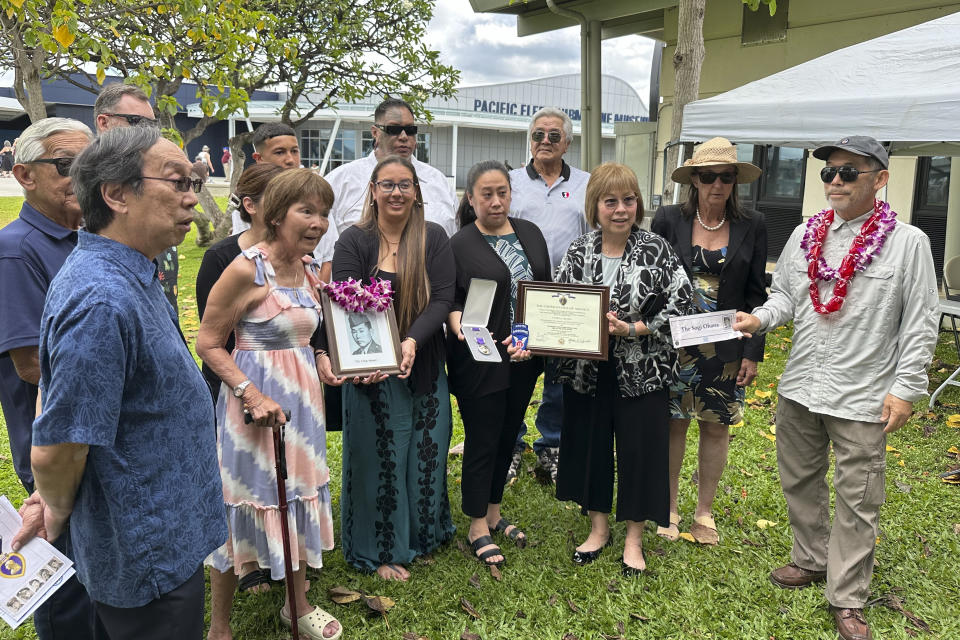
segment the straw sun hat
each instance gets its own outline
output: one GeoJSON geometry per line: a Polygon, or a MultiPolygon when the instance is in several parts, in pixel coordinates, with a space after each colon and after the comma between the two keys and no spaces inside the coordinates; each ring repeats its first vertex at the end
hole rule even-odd
{"type": "Polygon", "coordinates": [[[685,161],[684,165],[674,170],[671,177],[674,182],[685,184],[691,184],[691,176],[695,170],[720,165],[734,165],[737,169],[737,183],[750,183],[759,178],[762,172],[760,168],[750,163],[738,161],[736,149],[730,141],[722,137],[716,137],[700,144],[694,152],[692,158],[685,161]]]}

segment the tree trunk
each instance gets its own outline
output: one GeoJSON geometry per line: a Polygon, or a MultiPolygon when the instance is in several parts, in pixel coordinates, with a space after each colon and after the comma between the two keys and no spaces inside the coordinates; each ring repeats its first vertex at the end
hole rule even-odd
{"type": "Polygon", "coordinates": [[[197,246],[206,247],[213,243],[215,239],[214,229],[224,216],[208,189],[204,186],[198,196],[200,206],[200,210],[196,212],[194,221],[197,227],[198,233],[196,240],[197,246]]]}
{"type": "Polygon", "coordinates": [[[14,92],[21,105],[30,119],[32,124],[48,117],[43,97],[42,86],[40,74],[46,59],[46,53],[41,46],[30,50],[25,48],[18,36],[13,54],[14,62],[14,92]]]}
{"type": "MultiPolygon", "coordinates": [[[[706,0],[679,0],[678,31],[677,43],[673,59],[675,75],[675,84],[670,141],[678,139],[681,134],[684,106],[698,98],[701,69],[705,53],[705,49],[702,30],[706,0]]],[[[677,164],[679,145],[675,145],[668,150],[665,171],[668,177],[677,164]]],[[[665,204],[672,202],[676,185],[668,179],[663,198],[665,204]]]]}

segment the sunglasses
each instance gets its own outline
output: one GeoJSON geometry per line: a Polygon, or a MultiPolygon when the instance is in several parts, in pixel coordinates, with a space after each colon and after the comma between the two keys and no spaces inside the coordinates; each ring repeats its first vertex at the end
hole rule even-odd
{"type": "Polygon", "coordinates": [[[158,121],[155,119],[140,115],[119,113],[104,113],[101,115],[122,118],[131,126],[138,126],[142,124],[150,126],[157,126],[158,121]]]}
{"type": "Polygon", "coordinates": [[[175,188],[178,192],[188,192],[192,189],[194,193],[200,193],[204,183],[204,181],[200,179],[196,179],[185,176],[176,179],[145,176],[139,176],[138,179],[147,179],[164,181],[169,182],[174,184],[175,188]]]}
{"type": "Polygon", "coordinates": [[[698,177],[699,181],[704,184],[712,184],[719,178],[723,184],[731,184],[735,183],[737,176],[737,172],[726,172],[722,173],[708,172],[700,172],[693,174],[698,177]]]}
{"type": "Polygon", "coordinates": [[[25,162],[24,164],[38,163],[51,164],[55,165],[57,171],[60,176],[68,177],[70,169],[75,159],[72,157],[61,157],[59,158],[43,158],[25,162]]]}
{"type": "Polygon", "coordinates": [[[562,138],[561,132],[553,130],[548,133],[538,129],[531,133],[531,140],[535,142],[541,142],[546,138],[551,143],[555,144],[560,142],[562,138]]]}
{"type": "Polygon", "coordinates": [[[375,124],[374,126],[390,136],[398,136],[402,133],[406,133],[409,136],[415,136],[418,131],[418,125],[385,125],[375,124]]]}
{"type": "Polygon", "coordinates": [[[848,166],[833,167],[829,166],[821,169],[820,176],[824,183],[831,183],[839,173],[841,181],[845,183],[856,181],[860,175],[881,171],[881,169],[865,171],[848,166]]]}

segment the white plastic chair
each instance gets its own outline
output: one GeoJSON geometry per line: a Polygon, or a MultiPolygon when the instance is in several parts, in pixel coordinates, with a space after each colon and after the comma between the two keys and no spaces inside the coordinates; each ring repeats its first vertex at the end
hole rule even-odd
{"type": "MultiPolygon", "coordinates": [[[[947,300],[941,300],[941,312],[939,328],[942,324],[944,316],[950,317],[958,357],[960,357],[960,338],[957,331],[956,321],[960,314],[960,255],[951,258],[944,264],[943,279],[944,294],[947,300]]],[[[937,389],[930,397],[928,407],[932,409],[937,398],[947,386],[960,386],[960,382],[956,380],[960,372],[959,366],[937,389]]]]}

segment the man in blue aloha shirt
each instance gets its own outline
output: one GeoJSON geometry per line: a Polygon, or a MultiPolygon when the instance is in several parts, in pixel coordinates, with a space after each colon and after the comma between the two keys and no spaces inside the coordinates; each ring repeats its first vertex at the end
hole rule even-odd
{"type": "Polygon", "coordinates": [[[86,222],[77,245],[50,286],[41,324],[40,359],[43,411],[34,423],[32,461],[37,491],[42,499],[47,539],[56,539],[69,521],[77,573],[93,600],[97,616],[112,639],[202,638],[204,617],[203,559],[226,540],[227,528],[213,432],[213,408],[207,386],[179,330],[176,316],[160,286],[155,258],[168,246],[179,244],[191,226],[198,185],[190,176],[191,164],[176,144],[161,138],[157,128],[133,127],[107,130],[74,161],[70,176],[86,222]]]}

